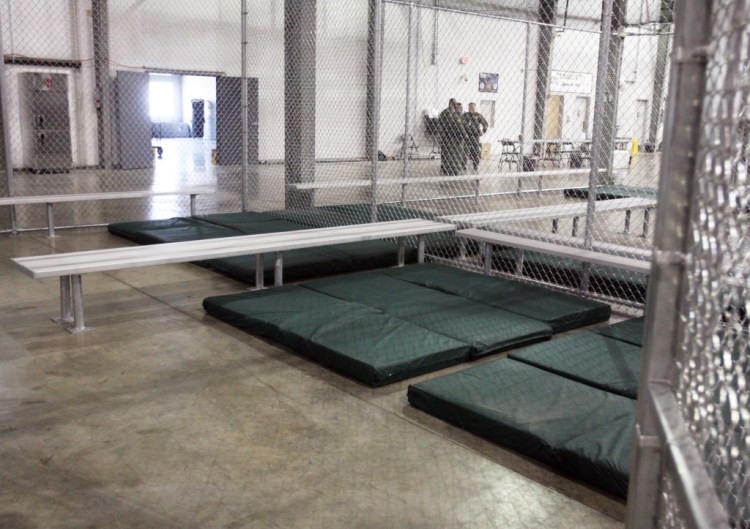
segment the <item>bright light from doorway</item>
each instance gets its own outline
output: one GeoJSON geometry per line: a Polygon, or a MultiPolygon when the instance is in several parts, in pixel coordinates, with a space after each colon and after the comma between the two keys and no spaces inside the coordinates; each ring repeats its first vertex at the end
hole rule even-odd
{"type": "Polygon", "coordinates": [[[171,122],[180,121],[180,117],[176,111],[180,107],[175,103],[180,100],[177,91],[177,85],[170,76],[156,76],[152,75],[149,84],[149,109],[150,117],[152,122],[171,122]]]}

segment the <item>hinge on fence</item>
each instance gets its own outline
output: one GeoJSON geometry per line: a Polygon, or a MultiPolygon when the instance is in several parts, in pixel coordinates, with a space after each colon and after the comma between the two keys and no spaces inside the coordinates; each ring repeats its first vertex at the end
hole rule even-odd
{"type": "Polygon", "coordinates": [[[682,264],[687,261],[685,254],[680,252],[672,251],[666,251],[654,250],[652,259],[656,264],[665,265],[682,264]]]}
{"type": "Polygon", "coordinates": [[[699,46],[688,49],[681,47],[677,47],[675,54],[676,63],[706,63],[708,60],[710,50],[708,45],[699,46]]]}

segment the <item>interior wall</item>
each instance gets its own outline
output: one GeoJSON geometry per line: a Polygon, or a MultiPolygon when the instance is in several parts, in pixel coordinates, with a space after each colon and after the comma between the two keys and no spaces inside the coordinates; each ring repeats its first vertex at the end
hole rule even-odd
{"type": "MultiPolygon", "coordinates": [[[[415,27],[415,75],[410,127],[422,154],[428,152],[431,139],[426,135],[422,113],[427,109],[443,110],[451,96],[465,102],[495,100],[497,124],[482,140],[495,144],[500,138],[516,138],[520,132],[524,58],[527,51],[524,23],[420,8],[415,27]],[[499,93],[479,93],[478,72],[499,73],[499,93]],[[438,17],[438,54],[433,65],[434,17],[438,17]],[[467,65],[458,61],[464,56],[470,57],[467,65]]],[[[111,70],[147,68],[215,72],[230,76],[240,76],[240,0],[225,0],[221,2],[109,0],[111,70]]],[[[329,0],[319,3],[317,25],[317,126],[316,154],[317,158],[360,158],[364,156],[367,37],[367,1],[329,0]]],[[[70,75],[73,157],[75,165],[96,165],[96,101],[92,71],[91,0],[35,0],[31,2],[6,2],[3,18],[3,52],[30,56],[83,60],[81,70],[49,70],[70,75]]],[[[262,161],[284,159],[283,89],[283,0],[269,0],[251,4],[248,19],[248,76],[259,78],[259,156],[262,161]]],[[[390,155],[400,152],[404,123],[408,7],[384,3],[385,24],[380,149],[390,155]]],[[[625,43],[618,136],[631,133],[627,122],[637,100],[651,98],[656,37],[628,37],[625,43]],[[637,63],[638,71],[633,83],[627,77],[637,63]],[[642,39],[636,50],[635,39],[642,39]]],[[[568,30],[558,33],[553,44],[552,69],[593,73],[595,79],[599,34],[568,30]]],[[[13,66],[9,68],[10,127],[19,126],[17,73],[37,68],[13,66]]],[[[535,73],[536,26],[531,26],[526,126],[529,131],[535,73]]],[[[12,151],[18,167],[23,153],[19,135],[14,135],[12,151]]],[[[592,94],[590,115],[594,116],[592,94]]],[[[595,30],[599,22],[589,22],[595,30]]]]}

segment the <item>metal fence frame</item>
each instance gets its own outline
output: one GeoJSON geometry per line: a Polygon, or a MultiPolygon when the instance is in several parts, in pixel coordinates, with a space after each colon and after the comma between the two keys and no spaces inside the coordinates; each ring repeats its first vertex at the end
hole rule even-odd
{"type": "Polygon", "coordinates": [[[699,193],[697,157],[703,130],[701,126],[711,31],[713,1],[677,3],[675,14],[674,56],[665,124],[665,153],[662,160],[659,206],[652,271],[646,311],[646,327],[638,409],[636,422],[635,449],[630,483],[627,522],[629,529],[661,528],[660,514],[668,502],[679,504],[680,519],[667,522],[677,527],[708,528],[729,527],[727,516],[717,497],[713,484],[706,470],[704,459],[693,439],[676,394],[677,375],[675,365],[681,358],[681,345],[687,322],[682,318],[686,313],[686,277],[691,241],[691,223],[695,218],[695,196],[699,193]]]}

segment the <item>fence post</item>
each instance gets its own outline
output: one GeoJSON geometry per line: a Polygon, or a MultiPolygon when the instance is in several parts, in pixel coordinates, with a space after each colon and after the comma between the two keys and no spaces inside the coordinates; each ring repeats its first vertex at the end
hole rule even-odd
{"type": "MultiPolygon", "coordinates": [[[[8,191],[8,196],[14,196],[14,180],[13,157],[11,148],[8,105],[6,77],[4,62],[4,57],[2,27],[0,25],[0,108],[2,124],[3,147],[5,156],[5,162],[6,176],[8,191]]],[[[17,225],[16,210],[15,206],[10,206],[10,216],[11,230],[14,235],[17,234],[18,229],[17,225]]]]}
{"type": "Polygon", "coordinates": [[[243,212],[247,210],[248,161],[248,98],[247,75],[247,46],[248,42],[247,33],[247,0],[242,0],[241,5],[241,180],[241,191],[242,195],[241,200],[241,207],[243,212]]]}
{"type": "Polygon", "coordinates": [[[671,80],[664,129],[664,142],[658,198],[659,209],[655,230],[654,258],[649,283],[646,313],[642,368],[640,378],[633,460],[628,494],[627,527],[631,529],[657,528],[660,505],[664,500],[661,490],[661,480],[666,464],[675,469],[674,495],[687,499],[684,514],[691,523],[686,527],[729,527],[726,516],[721,506],[709,497],[700,502],[692,501],[700,492],[713,488],[703,465],[701,456],[685,428],[679,407],[672,408],[668,417],[664,417],[663,395],[672,397],[675,375],[675,363],[681,346],[683,330],[681,316],[686,308],[686,255],[691,243],[691,205],[698,190],[696,184],[697,157],[700,141],[707,61],[707,45],[710,39],[711,1],[699,2],[677,2],[675,13],[674,57],[671,68],[671,80]],[[674,430],[684,430],[683,443],[665,442],[665,422],[674,430]]]}
{"type": "Polygon", "coordinates": [[[377,211],[378,167],[381,92],[382,60],[382,0],[370,0],[370,38],[371,60],[369,64],[372,69],[368,78],[370,85],[367,90],[370,95],[370,117],[369,128],[370,148],[369,153],[371,164],[371,191],[370,195],[371,203],[371,222],[376,222],[378,218],[377,211]]]}

